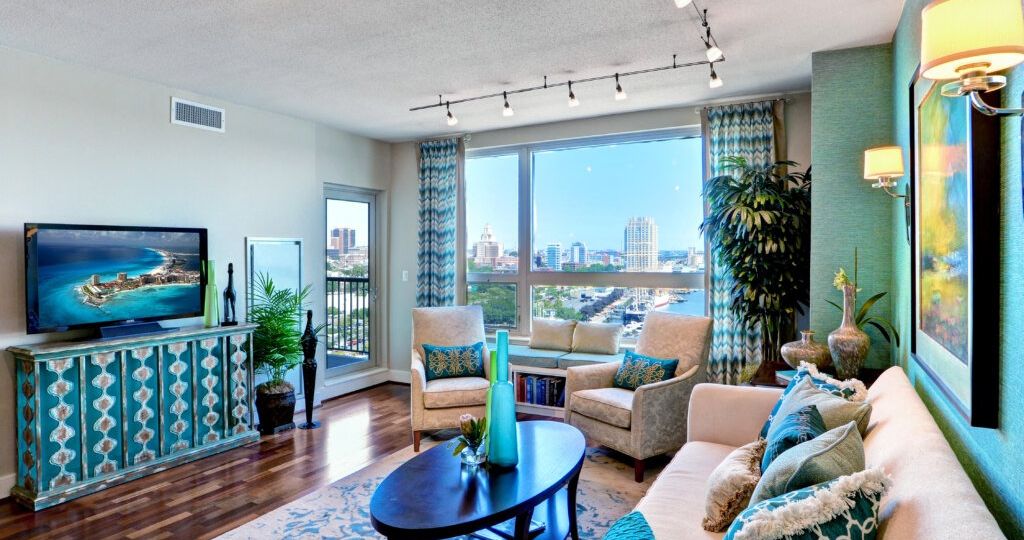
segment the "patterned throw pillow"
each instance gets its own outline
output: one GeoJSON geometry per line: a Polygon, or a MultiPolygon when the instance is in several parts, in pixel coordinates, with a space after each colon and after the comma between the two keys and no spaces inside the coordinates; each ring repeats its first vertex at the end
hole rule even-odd
{"type": "Polygon", "coordinates": [[[758,503],[748,508],[733,522],[726,535],[724,540],[819,540],[826,539],[875,540],[879,529],[878,514],[881,499],[891,484],[890,478],[880,469],[870,469],[787,493],[758,503]]]}
{"type": "Polygon", "coordinates": [[[768,439],[765,452],[760,465],[760,471],[765,471],[776,458],[785,451],[797,445],[811,440],[827,431],[824,421],[815,405],[809,405],[798,410],[780,421],[778,429],[774,430],[772,437],[768,439]]]}
{"type": "Polygon", "coordinates": [[[638,354],[633,351],[627,351],[621,364],[614,377],[614,386],[630,390],[635,390],[639,387],[648,384],[659,382],[673,378],[679,360],[660,359],[638,354]]]}
{"type": "Polygon", "coordinates": [[[652,529],[643,515],[637,511],[633,511],[616,521],[603,537],[603,540],[650,540],[655,538],[652,529]]]}
{"type": "Polygon", "coordinates": [[[772,420],[776,416],[783,401],[791,391],[795,387],[805,378],[809,378],[817,389],[854,402],[860,402],[866,400],[867,390],[864,384],[856,379],[841,381],[819,372],[816,366],[802,361],[796,373],[789,383],[772,410],[760,433],[760,437],[766,437],[772,420]]]}
{"type": "Polygon", "coordinates": [[[422,344],[426,356],[425,363],[425,376],[428,381],[436,379],[460,377],[485,377],[483,357],[484,342],[478,342],[472,345],[462,346],[439,346],[428,344],[422,344]]]}
{"type": "Polygon", "coordinates": [[[810,441],[799,444],[779,455],[763,473],[751,497],[751,505],[796,490],[864,470],[865,466],[865,458],[862,439],[854,421],[827,432],[810,441]]]}
{"type": "Polygon", "coordinates": [[[782,419],[802,408],[812,404],[816,406],[822,418],[827,429],[833,429],[852,421],[856,422],[858,428],[862,434],[866,432],[873,406],[867,401],[853,402],[821,390],[810,380],[806,378],[798,383],[783,400],[776,415],[771,422],[766,438],[772,439],[780,424],[782,419]]]}
{"type": "Polygon", "coordinates": [[[706,487],[706,513],[702,523],[704,529],[711,532],[723,532],[749,503],[750,497],[760,477],[760,462],[767,443],[763,438],[733,450],[707,477],[706,487]]]}

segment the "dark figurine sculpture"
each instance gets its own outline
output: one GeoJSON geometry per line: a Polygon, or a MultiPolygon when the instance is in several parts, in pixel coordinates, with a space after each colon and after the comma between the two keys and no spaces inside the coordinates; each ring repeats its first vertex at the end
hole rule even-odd
{"type": "Polygon", "coordinates": [[[301,344],[304,355],[302,366],[306,422],[297,426],[301,429],[314,429],[320,426],[319,422],[313,421],[314,396],[317,370],[317,365],[315,357],[318,341],[312,323],[313,314],[312,310],[307,310],[307,323],[301,339],[301,344]]]}
{"type": "Polygon", "coordinates": [[[234,326],[238,324],[236,316],[236,311],[235,307],[236,301],[236,292],[233,283],[233,263],[228,263],[228,283],[223,293],[224,305],[224,321],[220,324],[223,326],[234,326]]]}

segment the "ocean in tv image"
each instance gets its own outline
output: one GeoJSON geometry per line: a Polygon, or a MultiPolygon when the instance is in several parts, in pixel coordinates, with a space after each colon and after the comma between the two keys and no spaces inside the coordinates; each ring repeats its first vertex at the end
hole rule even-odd
{"type": "Polygon", "coordinates": [[[198,233],[152,231],[72,230],[38,229],[36,241],[39,328],[49,328],[135,319],[166,317],[201,311],[200,256],[200,238],[198,233]]]}

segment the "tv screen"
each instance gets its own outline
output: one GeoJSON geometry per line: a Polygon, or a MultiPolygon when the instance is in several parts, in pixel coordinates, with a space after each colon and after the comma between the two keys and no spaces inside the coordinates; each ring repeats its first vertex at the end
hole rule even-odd
{"type": "Polygon", "coordinates": [[[25,224],[27,333],[37,333],[167,319],[200,316],[203,311],[205,277],[201,273],[202,264],[206,259],[207,229],[41,224],[25,224]]]}

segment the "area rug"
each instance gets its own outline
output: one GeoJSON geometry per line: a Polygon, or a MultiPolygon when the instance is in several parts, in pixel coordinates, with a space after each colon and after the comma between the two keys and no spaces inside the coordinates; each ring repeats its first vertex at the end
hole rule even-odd
{"type": "MultiPolygon", "coordinates": [[[[411,445],[344,478],[277,509],[218,537],[225,540],[258,539],[383,539],[370,525],[369,504],[376,487],[392,471],[415,455],[411,445]]],[[[616,519],[630,512],[646,491],[659,471],[659,467],[649,468],[645,483],[634,483],[632,467],[601,449],[588,447],[577,492],[577,512],[580,537],[586,539],[600,539],[616,519]]],[[[425,445],[437,445],[438,441],[424,441],[425,445]]]]}

